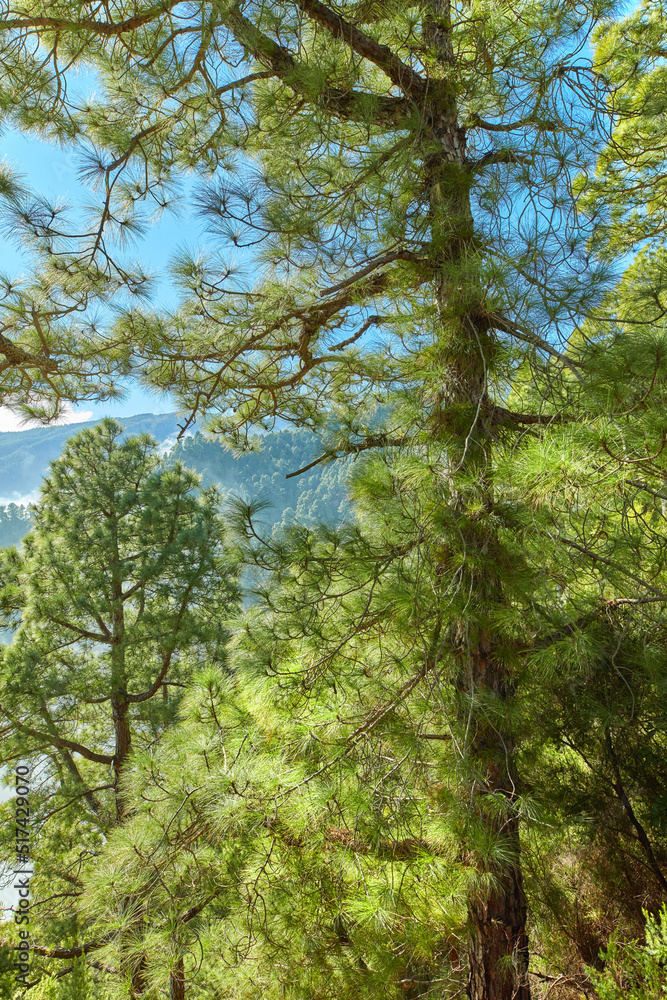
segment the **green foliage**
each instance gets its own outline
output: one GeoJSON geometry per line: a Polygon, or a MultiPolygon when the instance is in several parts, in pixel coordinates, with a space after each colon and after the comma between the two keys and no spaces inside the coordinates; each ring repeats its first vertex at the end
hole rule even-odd
{"type": "MultiPolygon", "coordinates": [[[[622,19],[607,2],[396,3],[160,4],[120,0],[112,8],[17,0],[0,25],[5,62],[0,104],[7,121],[71,146],[98,199],[84,220],[35,196],[8,170],[0,183],[8,220],[32,256],[29,280],[5,285],[6,397],[25,411],[55,412],[65,398],[114,394],[120,375],[174,393],[180,407],[244,453],[262,428],[267,460],[276,455],[279,420],[295,426],[294,461],[347,460],[299,498],[267,468],[230,508],[240,553],[256,574],[256,604],[235,622],[233,658],[224,655],[230,588],[218,590],[226,570],[200,539],[219,541],[212,500],[178,464],[160,470],[147,441],[119,445],[92,485],[81,476],[81,453],[113,432],[108,424],[67,451],[77,479],[57,463],[23,553],[6,557],[6,610],[22,622],[3,663],[11,755],[30,736],[30,756],[50,758],[40,809],[61,792],[69,811],[90,821],[75,834],[56,819],[52,856],[66,859],[79,902],[45,929],[59,940],[89,929],[114,994],[157,996],[186,982],[194,995],[351,998],[470,994],[527,1000],[528,951],[524,866],[537,962],[575,982],[603,945],[618,896],[630,896],[621,917],[631,931],[639,901],[665,892],[662,794],[653,771],[664,772],[665,501],[664,184],[664,9],[652,1],[622,19]],[[208,228],[204,247],[175,249],[169,272],[180,299],[165,310],[123,247],[147,225],[146,207],[169,208],[182,174],[198,173],[197,211],[208,228]],[[289,507],[281,525],[258,525],[264,493],[289,507]],[[69,68],[81,68],[95,80],[95,96],[82,101],[69,68]],[[183,699],[153,699],[167,675],[187,687],[183,699]],[[95,764],[114,768],[113,788],[90,788],[95,764]],[[179,596],[203,586],[202,606],[180,616],[179,596]],[[319,433],[322,451],[308,458],[303,429],[319,433]],[[621,279],[619,254],[641,250],[621,279]],[[584,54],[597,30],[596,67],[584,54]],[[87,794],[101,794],[102,824],[87,794]],[[125,598],[132,629],[119,622],[125,598]],[[343,482],[353,504],[341,512],[343,482]]],[[[210,446],[197,438],[181,448],[201,462],[210,446]]]]}
{"type": "Polygon", "coordinates": [[[612,261],[650,239],[653,248],[664,248],[665,200],[664,153],[662,141],[667,123],[666,79],[664,36],[665,8],[661,0],[648,0],[637,5],[627,17],[603,21],[596,31],[595,67],[611,84],[616,121],[611,140],[599,157],[595,176],[579,186],[585,193],[583,204],[587,209],[600,213],[606,222],[599,232],[599,245],[612,261]]]}
{"type": "MultiPolygon", "coordinates": [[[[316,427],[333,407],[385,398],[389,387],[413,379],[406,373],[438,324],[429,286],[445,259],[454,285],[459,274],[472,289],[479,271],[487,312],[501,324],[497,332],[521,345],[524,322],[543,345],[554,323],[561,334],[600,294],[602,276],[585,252],[585,241],[566,211],[570,173],[592,167],[604,133],[604,83],[578,64],[579,52],[592,27],[614,8],[609,4],[525,3],[520,20],[502,6],[463,7],[448,19],[454,58],[445,66],[430,33],[428,7],[348,3],[343,14],[376,44],[393,47],[416,78],[442,80],[427,100],[410,91],[408,77],[351,49],[329,25],[299,21],[298,9],[261,7],[239,18],[227,7],[205,5],[186,10],[120,3],[110,22],[79,23],[84,7],[43,4],[44,21],[18,0],[2,22],[7,73],[0,104],[4,120],[70,148],[89,187],[87,208],[50,205],[6,168],[1,188],[7,222],[31,253],[31,279],[24,284],[6,279],[8,332],[29,355],[4,389],[15,404],[35,409],[37,393],[52,401],[114,392],[115,378],[131,373],[157,388],[171,387],[185,406],[216,415],[235,432],[247,422],[273,425],[277,415],[316,427]],[[213,240],[202,248],[175,247],[169,278],[182,290],[182,303],[171,312],[144,309],[141,298],[150,292],[149,278],[122,247],[147,228],[153,213],[177,209],[181,175],[191,169],[202,183],[196,201],[213,240]],[[442,145],[433,108],[453,102],[467,141],[438,179],[440,209],[429,195],[432,158],[442,145]],[[446,254],[452,239],[471,237],[474,228],[486,251],[459,260],[446,254]],[[475,221],[455,222],[446,202],[460,193],[475,213],[475,221]],[[281,62],[272,46],[284,44],[282,30],[303,32],[303,42],[281,62]],[[36,38],[54,57],[54,75],[48,76],[31,46],[36,38]],[[94,82],[94,98],[71,75],[70,64],[94,82]],[[548,280],[531,262],[545,252],[551,256],[548,280]],[[585,284],[568,277],[576,259],[586,271],[585,284]],[[95,307],[112,303],[121,311],[115,326],[99,319],[119,314],[95,307]],[[525,219],[518,224],[510,205],[525,205],[525,219]],[[184,45],[169,44],[173,30],[184,45]]],[[[452,316],[467,303],[464,293],[451,304],[452,316]]],[[[442,383],[436,366],[419,377],[442,383]]]]}
{"type": "MultiPolygon", "coordinates": [[[[251,995],[259,986],[268,997],[299,996],[308,988],[324,996],[352,997],[371,988],[376,996],[392,996],[396,977],[404,977],[411,962],[427,961],[434,976],[433,951],[452,985],[461,978],[447,969],[449,950],[460,945],[465,917],[465,892],[472,876],[456,870],[456,846],[438,824],[437,809],[419,817],[409,796],[410,775],[387,775],[383,755],[392,752],[390,735],[345,744],[352,723],[340,727],[325,700],[312,698],[306,712],[290,720],[294,696],[284,695],[278,708],[268,703],[266,688],[238,670],[225,683],[212,671],[200,676],[188,695],[181,725],[168,733],[153,753],[135,759],[129,779],[136,810],[129,824],[112,835],[103,860],[88,877],[84,904],[101,933],[114,922],[127,892],[137,892],[150,879],[151,894],[141,894],[142,906],[126,913],[123,931],[136,934],[136,952],[145,954],[147,978],[156,991],[169,975],[176,951],[185,954],[185,969],[193,996],[219,990],[224,995],[251,995]],[[333,767],[343,751],[348,757],[345,768],[333,767]]],[[[109,963],[119,962],[116,940],[98,953],[109,963]]],[[[404,749],[412,742],[405,730],[404,749]]]]}
{"type": "Polygon", "coordinates": [[[600,1000],[620,1000],[627,997],[631,1000],[654,1000],[667,994],[667,911],[664,905],[656,916],[645,912],[645,943],[634,941],[623,941],[614,934],[605,951],[605,969],[603,974],[592,970],[591,977],[600,1000]]]}
{"type": "MultiPolygon", "coordinates": [[[[86,926],[75,906],[88,870],[94,867],[111,828],[126,816],[123,770],[132,752],[155,744],[172,723],[192,672],[204,661],[220,672],[226,670],[227,620],[238,602],[234,561],[224,549],[224,526],[219,511],[219,496],[211,489],[200,491],[198,477],[177,463],[165,468],[150,436],[123,438],[121,425],[107,419],[71,437],[42,485],[40,501],[33,508],[34,523],[21,548],[3,552],[3,606],[20,620],[11,644],[3,649],[0,677],[3,730],[2,762],[31,764],[31,849],[37,871],[31,884],[35,917],[31,929],[47,947],[72,948],[86,926]]],[[[11,801],[4,803],[3,854],[11,868],[14,836],[11,801]]],[[[86,992],[84,969],[71,980],[71,989],[86,992]]]]}
{"type": "Polygon", "coordinates": [[[14,982],[15,972],[14,967],[15,953],[11,945],[2,942],[0,945],[0,997],[4,1000],[12,1000],[14,994],[15,980],[14,982]]]}
{"type": "Polygon", "coordinates": [[[69,973],[61,978],[44,976],[31,991],[29,995],[37,1000],[102,1000],[104,993],[99,984],[93,978],[85,959],[80,958],[72,960],[69,973]]]}

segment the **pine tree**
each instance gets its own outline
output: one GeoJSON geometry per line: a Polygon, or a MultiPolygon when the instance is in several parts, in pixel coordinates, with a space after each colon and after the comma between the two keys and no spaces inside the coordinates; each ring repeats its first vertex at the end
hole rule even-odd
{"type": "MultiPolygon", "coordinates": [[[[224,670],[228,618],[237,598],[234,565],[224,550],[224,530],[214,489],[199,493],[197,477],[180,465],[164,468],[154,441],[147,435],[123,439],[120,424],[108,418],[69,439],[61,457],[52,464],[33,512],[33,526],[20,548],[3,551],[3,608],[16,627],[11,644],[3,648],[1,669],[2,763],[30,765],[33,770],[31,809],[33,863],[37,873],[32,881],[35,953],[45,958],[46,969],[92,950],[76,905],[88,871],[96,862],[111,829],[127,820],[128,809],[123,776],[132,753],[157,743],[173,722],[183,691],[202,662],[224,670]]],[[[4,841],[7,861],[12,866],[13,824],[8,820],[4,841]]],[[[12,802],[2,806],[8,818],[12,802]]]]}
{"type": "MultiPolygon", "coordinates": [[[[15,4],[3,19],[7,115],[17,90],[24,94],[12,120],[77,147],[103,198],[93,224],[55,227],[55,213],[8,176],[3,191],[12,219],[30,238],[39,281],[26,289],[11,287],[5,352],[11,398],[24,406],[90,391],[89,374],[136,372],[151,387],[172,387],[192,416],[207,414],[243,448],[249,424],[272,427],[278,417],[323,433],[323,460],[375,451],[355,491],[366,521],[343,535],[295,534],[296,552],[264,559],[286,588],[265,588],[272,616],[258,621],[249,642],[259,663],[280,676],[297,654],[307,683],[327,666],[338,689],[340,664],[365,665],[384,691],[381,699],[361,668],[347,682],[368,720],[414,693],[426,702],[429,735],[444,743],[452,719],[456,787],[440,806],[474,874],[468,896],[466,961],[471,999],[528,998],[526,907],[521,860],[522,779],[516,768],[515,698],[530,648],[564,628],[579,629],[581,617],[604,612],[600,567],[619,601],[653,593],[642,564],[623,567],[623,532],[605,535],[603,509],[590,499],[609,452],[609,479],[619,465],[638,388],[649,386],[642,424],[654,456],[663,373],[660,358],[651,371],[651,329],[637,346],[605,326],[601,303],[613,280],[599,250],[605,219],[579,214],[573,177],[591,175],[614,123],[617,81],[592,67],[583,52],[592,27],[614,10],[603,3],[525,3],[511,8],[436,0],[414,6],[349,2],[332,8],[316,0],[230,6],[217,1],[192,5],[121,3],[103,12],[86,4],[15,4]],[[175,253],[171,274],[184,290],[181,307],[170,313],[130,307],[104,329],[88,318],[88,295],[106,302],[124,288],[137,295],[146,280],[111,249],[141,224],[141,204],[169,205],[169,186],[183,168],[210,174],[198,202],[221,249],[175,253]],[[64,87],[71,62],[94,72],[99,96],[86,101],[64,87]],[[243,282],[223,256],[230,244],[254,253],[256,283],[243,282]],[[623,379],[629,353],[639,360],[630,391],[623,379]],[[433,689],[447,696],[431,705],[433,689]]],[[[394,987],[431,980],[405,967],[394,987]]]]}

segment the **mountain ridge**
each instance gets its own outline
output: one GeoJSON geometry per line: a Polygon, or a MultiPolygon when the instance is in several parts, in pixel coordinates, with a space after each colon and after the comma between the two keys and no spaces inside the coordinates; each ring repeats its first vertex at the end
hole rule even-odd
{"type": "MultiPolygon", "coordinates": [[[[319,456],[321,447],[317,437],[308,431],[288,428],[262,435],[262,449],[236,456],[217,439],[208,437],[198,431],[178,441],[178,413],[161,415],[140,414],[120,419],[125,435],[149,432],[165,452],[165,460],[169,465],[177,461],[201,475],[203,488],[215,484],[224,495],[236,494],[246,500],[261,498],[270,501],[271,507],[262,514],[261,520],[271,529],[297,521],[310,524],[320,521],[338,520],[347,508],[346,481],[351,460],[318,465],[298,476],[287,478],[288,474],[303,468],[319,456]]],[[[47,427],[0,434],[0,547],[17,544],[30,528],[31,520],[28,504],[36,499],[37,491],[52,461],[58,457],[67,439],[84,429],[100,422],[96,420],[57,427],[47,427]]]]}
{"type": "MultiPolygon", "coordinates": [[[[39,488],[49,463],[58,457],[67,439],[82,430],[100,423],[99,419],[72,424],[40,427],[17,431],[0,432],[0,504],[28,502],[28,498],[39,488]]],[[[178,432],[178,413],[172,412],[168,414],[145,413],[122,418],[118,421],[124,428],[126,434],[151,433],[160,443],[173,435],[174,441],[178,432]]]]}

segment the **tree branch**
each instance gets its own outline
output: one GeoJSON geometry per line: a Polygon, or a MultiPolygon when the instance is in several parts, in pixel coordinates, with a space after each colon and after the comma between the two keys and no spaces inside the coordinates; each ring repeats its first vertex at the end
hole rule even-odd
{"type": "MultiPolygon", "coordinates": [[[[409,117],[414,113],[410,102],[404,98],[382,96],[371,93],[329,87],[317,96],[316,102],[319,106],[343,119],[365,123],[370,119],[374,125],[389,129],[405,128],[409,117]]],[[[247,18],[236,9],[227,15],[225,22],[239,44],[249,52],[260,62],[272,70],[273,74],[300,96],[313,100],[313,93],[303,84],[300,64],[288,50],[263,33],[247,18]]]]}
{"type": "Polygon", "coordinates": [[[472,127],[481,128],[487,131],[496,132],[505,132],[517,130],[525,127],[530,124],[537,127],[542,131],[557,131],[559,127],[557,123],[548,121],[542,122],[532,114],[523,118],[516,122],[504,124],[498,124],[489,122],[481,118],[477,115],[473,115],[472,127]]]}
{"type": "MultiPolygon", "coordinates": [[[[94,793],[97,789],[88,789],[76,764],[68,750],[61,748],[63,752],[63,756],[66,766],[70,773],[81,786],[83,790],[80,795],[85,797],[95,814],[100,814],[101,806],[94,793]]],[[[73,799],[61,808],[66,808],[73,799]]],[[[51,815],[60,810],[55,810],[49,815],[51,815]]],[[[110,786],[100,786],[103,788],[110,786]]]]}
{"type": "Polygon", "coordinates": [[[104,790],[109,790],[116,787],[112,784],[107,783],[84,791],[78,795],[71,798],[63,805],[57,808],[52,810],[44,817],[45,821],[58,813],[67,809],[78,799],[84,797],[91,802],[91,806],[97,815],[101,809],[101,805],[94,796],[94,792],[104,790]]]}
{"type": "Polygon", "coordinates": [[[318,293],[320,297],[324,297],[342,290],[351,285],[373,271],[387,264],[397,260],[404,260],[412,262],[420,262],[421,258],[411,251],[404,250],[400,251],[390,252],[372,260],[365,266],[347,278],[334,285],[322,290],[318,293]]]}
{"type": "Polygon", "coordinates": [[[335,38],[342,40],[359,55],[373,63],[407,96],[413,99],[423,99],[427,91],[427,81],[394,54],[388,46],[380,44],[351,23],[318,0],[295,0],[296,5],[312,20],[324,28],[335,38]]]}
{"type": "Polygon", "coordinates": [[[558,535],[558,540],[564,544],[575,549],[584,554],[594,562],[599,562],[619,571],[622,574],[631,579],[645,588],[661,599],[667,600],[667,596],[662,592],[641,578],[632,573],[621,565],[568,538],[558,535]]]}
{"type": "MultiPolygon", "coordinates": [[[[408,837],[396,841],[385,838],[374,844],[356,837],[350,830],[330,826],[324,832],[324,837],[328,843],[340,845],[343,849],[365,856],[374,856],[381,859],[414,860],[424,853],[436,856],[444,856],[447,852],[441,845],[419,838],[408,837]]],[[[292,833],[286,825],[275,819],[267,819],[263,824],[268,831],[288,847],[301,848],[307,845],[307,837],[292,833]]]]}
{"type": "Polygon", "coordinates": [[[41,358],[26,351],[17,345],[0,333],[0,354],[3,354],[7,360],[0,368],[1,369],[9,367],[35,367],[44,372],[53,372],[57,371],[57,367],[56,363],[45,358],[41,358]]]}
{"type": "Polygon", "coordinates": [[[173,653],[173,650],[167,653],[164,659],[163,665],[151,687],[144,692],[136,695],[128,694],[127,701],[133,703],[140,703],[148,700],[154,696],[161,685],[169,667],[173,653]]]}
{"type": "Polygon", "coordinates": [[[565,414],[534,414],[518,413],[497,405],[493,405],[490,411],[491,421],[500,423],[505,422],[529,425],[538,425],[569,422],[576,419],[574,416],[569,416],[565,414]]]}
{"type": "Polygon", "coordinates": [[[187,923],[202,912],[214,899],[220,895],[223,890],[219,889],[204,900],[198,904],[194,905],[179,915],[178,919],[180,923],[187,923]]]}
{"type": "Polygon", "coordinates": [[[497,313],[489,313],[486,318],[490,327],[498,330],[534,346],[557,359],[571,370],[577,379],[581,382],[581,376],[577,370],[579,365],[555,349],[544,339],[531,331],[521,327],[497,313]]]}
{"type": "Polygon", "coordinates": [[[470,172],[474,173],[488,166],[498,164],[522,164],[531,163],[533,158],[527,154],[517,153],[509,149],[498,149],[487,153],[478,159],[466,161],[466,166],[470,172]]]}
{"type": "Polygon", "coordinates": [[[265,79],[270,79],[274,74],[270,71],[262,71],[249,74],[230,83],[220,87],[214,91],[214,96],[219,97],[226,93],[255,81],[265,79]]]}
{"type": "MultiPolygon", "coordinates": [[[[425,678],[430,665],[427,659],[421,669],[401,687],[391,701],[380,706],[372,712],[360,726],[346,740],[347,746],[351,747],[361,736],[366,734],[371,730],[384,718],[396,708],[421,682],[425,678]]],[[[439,626],[436,632],[436,643],[440,631],[439,626]]]]}
{"type": "Polygon", "coordinates": [[[638,839],[649,865],[663,891],[667,894],[667,880],[659,867],[646,832],[635,813],[624,789],[617,757],[613,745],[609,728],[605,729],[605,740],[614,773],[614,779],[612,786],[637,834],[638,839]]]}
{"type": "Polygon", "coordinates": [[[171,3],[160,3],[150,8],[143,14],[134,16],[119,23],[99,21],[84,18],[75,20],[65,18],[49,17],[41,17],[0,20],[0,30],[44,29],[58,31],[69,31],[79,33],[83,30],[88,30],[102,36],[111,37],[135,30],[150,22],[156,16],[167,12],[180,1],[175,0],[171,3]]]}
{"type": "Polygon", "coordinates": [[[369,435],[364,441],[353,444],[348,444],[339,449],[334,449],[325,453],[307,465],[296,471],[287,474],[284,478],[289,479],[300,475],[321,463],[339,457],[344,457],[353,454],[358,454],[371,448],[386,447],[399,447],[407,443],[405,438],[397,439],[389,438],[386,434],[369,435]]]}
{"type": "Polygon", "coordinates": [[[109,765],[114,761],[113,756],[96,753],[78,742],[69,740],[34,729],[14,718],[4,705],[0,704],[0,709],[15,726],[25,733],[49,745],[79,753],[83,757],[93,762],[109,765]]]}
{"type": "Polygon", "coordinates": [[[89,942],[83,945],[77,946],[70,948],[51,948],[34,944],[31,944],[30,949],[35,953],[50,958],[68,959],[80,957],[87,954],[91,951],[101,948],[105,942],[114,935],[108,934],[98,941],[89,942]]]}
{"type": "Polygon", "coordinates": [[[81,636],[92,640],[96,642],[108,644],[111,643],[111,637],[107,628],[107,635],[94,633],[80,627],[70,622],[55,618],[50,618],[54,623],[70,630],[81,636]]]}

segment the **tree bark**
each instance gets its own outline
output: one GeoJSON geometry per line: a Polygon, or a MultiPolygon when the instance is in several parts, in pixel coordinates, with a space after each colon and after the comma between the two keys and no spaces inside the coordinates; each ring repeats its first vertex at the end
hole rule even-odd
{"type": "Polygon", "coordinates": [[[184,964],[182,955],[177,961],[170,975],[170,1000],[185,1000],[185,987],[184,964]]]}
{"type": "Polygon", "coordinates": [[[132,735],[128,715],[127,677],[125,659],[125,630],[123,585],[120,553],[117,538],[114,531],[114,561],[112,569],[112,625],[111,648],[113,691],[111,697],[112,713],[115,737],[115,750],[113,760],[115,805],[117,822],[121,822],[127,813],[120,789],[120,780],[123,767],[130,753],[132,745],[132,735]]]}
{"type": "Polygon", "coordinates": [[[111,698],[115,739],[115,750],[113,758],[114,784],[114,790],[116,810],[116,818],[118,822],[122,821],[127,812],[120,789],[120,780],[124,764],[131,750],[131,730],[127,714],[128,704],[126,692],[122,691],[115,691],[111,698]]]}
{"type": "MultiPolygon", "coordinates": [[[[504,732],[499,720],[502,712],[494,713],[492,722],[479,713],[476,720],[478,728],[469,750],[483,776],[477,799],[479,814],[484,817],[487,826],[502,843],[504,863],[487,865],[486,873],[495,882],[488,891],[471,900],[469,906],[470,943],[468,996],[473,1000],[531,1000],[527,977],[529,956],[526,928],[527,911],[520,859],[519,820],[511,811],[511,804],[516,796],[516,780],[512,765],[513,743],[511,733],[504,732]],[[505,810],[485,808],[483,796],[502,796],[508,804],[509,816],[503,814],[505,810]]],[[[488,639],[483,638],[472,654],[471,686],[482,694],[487,704],[495,699],[504,704],[513,692],[502,660],[488,639]]]]}
{"type": "Polygon", "coordinates": [[[446,376],[437,398],[428,401],[433,436],[448,442],[450,480],[457,491],[456,507],[462,518],[461,539],[469,558],[464,584],[471,596],[471,610],[452,632],[454,657],[458,664],[456,681],[461,697],[461,718],[471,736],[465,751],[474,779],[468,794],[475,817],[501,843],[503,863],[482,861],[480,875],[492,884],[469,901],[468,922],[470,936],[468,994],[471,1000],[530,1000],[525,898],[520,861],[519,822],[511,807],[517,791],[512,762],[513,740],[505,725],[506,705],[513,693],[506,666],[498,653],[502,636],[490,634],[486,621],[489,608],[501,606],[507,600],[503,580],[494,565],[500,546],[489,516],[494,506],[491,476],[493,439],[483,420],[487,394],[487,375],[495,350],[482,284],[472,262],[478,257],[470,197],[471,175],[466,161],[466,131],[459,126],[455,91],[450,81],[456,58],[452,44],[450,0],[430,0],[430,12],[424,24],[424,35],[438,63],[440,78],[429,83],[433,95],[427,113],[431,133],[441,148],[425,155],[426,179],[429,194],[434,262],[440,271],[435,295],[440,321],[438,352],[440,365],[446,376]],[[502,796],[505,808],[498,809],[497,796],[502,796]]]}
{"type": "Polygon", "coordinates": [[[469,954],[469,977],[468,994],[471,1000],[530,1000],[530,990],[527,982],[528,952],[528,940],[526,932],[526,905],[519,860],[519,834],[517,821],[512,819],[505,832],[506,839],[515,843],[517,853],[515,863],[493,873],[498,877],[498,886],[490,891],[485,897],[472,901],[469,907],[469,915],[472,933],[469,954]]]}

